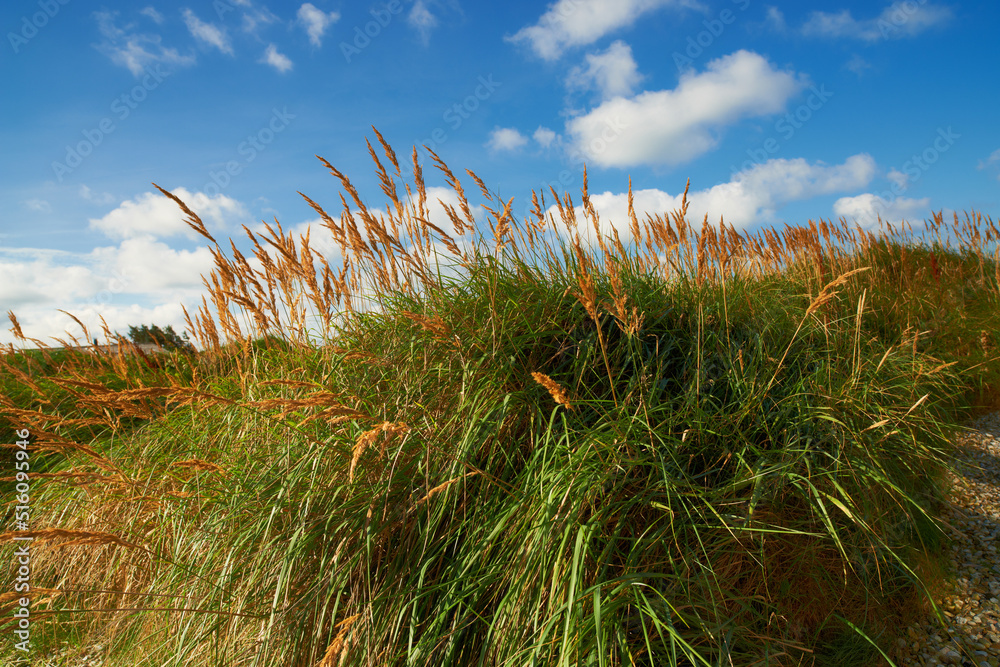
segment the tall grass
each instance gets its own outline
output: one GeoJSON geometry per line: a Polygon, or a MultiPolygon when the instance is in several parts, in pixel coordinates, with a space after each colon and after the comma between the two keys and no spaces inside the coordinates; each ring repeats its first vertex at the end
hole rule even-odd
{"type": "Polygon", "coordinates": [[[107,646],[107,665],[870,665],[889,659],[900,624],[932,605],[930,591],[942,575],[940,507],[953,439],[969,410],[996,407],[999,279],[994,222],[978,214],[928,221],[924,239],[883,224],[877,232],[828,221],[752,234],[687,218],[686,194],[680,210],[640,220],[633,211],[607,235],[583,183],[579,208],[569,194],[531,193],[535,214],[520,222],[474,173],[491,236],[481,232],[460,180],[433,151],[429,155],[461,203],[447,211],[451,232],[430,222],[424,175],[413,150],[414,183],[405,183],[393,148],[378,136],[384,159],[368,144],[388,204],[378,212],[367,207],[347,177],[323,160],[342,188],[339,217],[304,195],[342,251],[339,267],[275,221],[262,236],[246,229],[254,255],[220,245],[192,210],[166,190],[211,248],[217,265],[205,279],[210,297],[187,320],[200,354],[144,369],[136,350],[29,372],[13,348],[0,361],[27,388],[0,398],[11,424],[32,429],[32,461],[47,461],[33,485],[33,637],[40,651],[60,644],[107,646]]]}

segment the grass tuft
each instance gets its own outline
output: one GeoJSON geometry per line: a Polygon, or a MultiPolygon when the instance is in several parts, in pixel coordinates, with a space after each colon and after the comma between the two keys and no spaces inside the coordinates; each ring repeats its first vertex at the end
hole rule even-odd
{"type": "MultiPolygon", "coordinates": [[[[387,205],[368,209],[348,177],[320,157],[341,188],[339,216],[303,194],[339,248],[338,258],[321,255],[307,235],[288,234],[275,219],[262,235],[245,228],[254,257],[220,246],[189,207],[175,198],[188,224],[208,241],[215,260],[201,307],[185,316],[198,353],[173,352],[155,363],[124,341],[114,353],[67,349],[4,350],[0,415],[9,429],[29,429],[32,506],[32,550],[32,640],[39,653],[62,645],[106,647],[105,665],[889,665],[898,629],[933,604],[949,539],[940,518],[958,425],[978,411],[999,408],[1000,261],[997,225],[979,213],[928,220],[923,233],[881,222],[877,231],[825,220],[753,234],[687,217],[687,190],[678,210],[638,219],[629,197],[628,220],[601,221],[583,181],[580,209],[569,194],[531,192],[533,214],[523,221],[472,172],[489,218],[479,225],[458,176],[433,152],[431,158],[460,203],[446,209],[451,232],[429,219],[426,184],[413,150],[414,183],[403,183],[397,154],[375,131],[390,171],[368,143],[387,205]]],[[[8,446],[9,470],[26,458],[8,446]]],[[[14,598],[0,598],[8,627],[14,598]]],[[[30,343],[10,312],[15,337],[30,343]]]]}

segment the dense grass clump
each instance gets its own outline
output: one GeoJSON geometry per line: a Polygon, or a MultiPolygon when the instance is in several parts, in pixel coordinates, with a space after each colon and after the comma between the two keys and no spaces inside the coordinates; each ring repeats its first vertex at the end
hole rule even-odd
{"type": "MultiPolygon", "coordinates": [[[[264,238],[249,232],[255,256],[227,255],[182,201],[189,223],[211,242],[218,266],[206,280],[213,298],[188,320],[201,352],[140,374],[133,350],[96,362],[33,371],[31,392],[8,391],[2,402],[12,425],[33,429],[32,460],[52,462],[33,482],[33,606],[36,648],[106,646],[106,665],[870,665],[891,659],[896,633],[909,616],[930,608],[947,538],[938,521],[953,438],[972,409],[994,407],[1000,266],[987,250],[999,237],[992,221],[974,214],[948,228],[940,216],[927,225],[934,239],[923,246],[903,230],[868,231],[825,222],[752,237],[721,224],[692,229],[685,210],[607,225],[582,190],[582,222],[568,194],[547,211],[544,196],[533,193],[535,216],[519,222],[472,172],[484,198],[493,242],[481,235],[458,178],[431,152],[461,205],[447,209],[454,235],[431,223],[416,150],[413,189],[402,181],[395,153],[382,143],[392,174],[371,150],[388,203],[383,213],[367,209],[346,177],[324,161],[351,199],[338,220],[308,198],[343,251],[341,269],[277,225],[264,238]],[[67,437],[83,420],[94,430],[67,437]]],[[[12,369],[24,359],[12,350],[2,362],[12,369]]]]}

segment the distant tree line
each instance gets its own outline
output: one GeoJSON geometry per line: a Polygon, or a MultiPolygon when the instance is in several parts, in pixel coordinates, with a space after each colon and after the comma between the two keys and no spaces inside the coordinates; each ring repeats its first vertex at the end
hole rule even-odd
{"type": "Polygon", "coordinates": [[[128,338],[135,344],[156,344],[165,349],[171,350],[176,349],[187,351],[195,351],[186,332],[181,335],[176,334],[171,325],[161,328],[155,324],[151,326],[144,325],[136,326],[129,326],[128,338]]]}

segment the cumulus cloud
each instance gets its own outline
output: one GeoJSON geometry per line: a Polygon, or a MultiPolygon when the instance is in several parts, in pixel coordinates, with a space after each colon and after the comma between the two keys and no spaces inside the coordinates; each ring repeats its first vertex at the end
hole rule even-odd
{"type": "Polygon", "coordinates": [[[572,89],[597,89],[604,99],[631,95],[644,77],[639,73],[630,46],[618,39],[606,51],[599,53],[587,54],[585,58],[587,64],[586,68],[579,66],[572,69],[567,80],[567,86],[572,89]]]}
{"type": "MultiPolygon", "coordinates": [[[[176,203],[159,193],[148,192],[125,201],[103,217],[89,220],[90,229],[100,231],[111,239],[126,239],[140,236],[167,237],[182,235],[192,239],[200,238],[184,221],[185,216],[176,203]]],[[[177,188],[171,192],[185,202],[203,221],[209,230],[224,230],[248,219],[249,215],[242,203],[222,194],[209,196],[201,192],[192,193],[184,188],[177,188]]]]}
{"type": "MultiPolygon", "coordinates": [[[[838,165],[826,165],[820,162],[810,163],[803,159],[774,159],[737,173],[728,181],[706,189],[689,192],[688,219],[699,224],[707,213],[710,224],[717,224],[722,217],[728,226],[743,229],[758,224],[773,222],[778,211],[790,202],[806,200],[819,196],[859,190],[867,186],[876,173],[875,161],[868,154],[857,154],[838,165]]],[[[601,234],[610,235],[615,228],[623,241],[631,236],[628,209],[628,192],[591,194],[591,201],[601,216],[601,234]]],[[[666,214],[681,208],[682,192],[673,194],[654,188],[633,191],[634,208],[640,223],[648,215],[666,214]]],[[[580,234],[592,242],[592,231],[589,227],[580,234]]],[[[559,220],[558,210],[553,206],[548,210],[559,220]]]]}
{"type": "Polygon", "coordinates": [[[896,169],[891,169],[887,174],[887,178],[900,190],[904,190],[908,187],[909,177],[907,174],[896,169]]]}
{"type": "Polygon", "coordinates": [[[853,221],[865,228],[876,228],[879,218],[895,225],[904,220],[911,221],[917,218],[922,218],[929,212],[930,198],[915,199],[904,197],[897,197],[889,200],[874,194],[866,193],[856,196],[839,198],[834,205],[834,212],[839,217],[844,217],[849,221],[853,221]]]}
{"type": "Polygon", "coordinates": [[[124,239],[119,246],[94,249],[90,256],[95,264],[110,270],[112,275],[120,276],[123,284],[121,291],[125,293],[140,294],[176,289],[198,290],[203,286],[201,276],[209,273],[214,266],[214,260],[207,246],[201,246],[193,250],[177,250],[163,242],[147,236],[124,239]]]}
{"type": "Polygon", "coordinates": [[[505,37],[506,41],[525,44],[544,60],[555,60],[568,48],[590,44],[611,32],[631,25],[644,14],[663,7],[692,8],[701,8],[701,4],[693,0],[557,0],[540,18],[536,24],[524,27],[512,36],[505,37]]]}
{"type": "Polygon", "coordinates": [[[339,20],[340,16],[339,12],[331,12],[327,13],[322,11],[310,3],[303,3],[299,9],[297,15],[299,23],[303,25],[309,37],[311,44],[317,48],[321,46],[323,36],[327,28],[334,23],[339,20]]]}
{"type": "Polygon", "coordinates": [[[527,138],[522,135],[516,128],[504,128],[496,127],[491,133],[490,139],[487,144],[490,149],[496,151],[513,151],[523,146],[527,143],[527,138]]]}
{"type": "MultiPolygon", "coordinates": [[[[101,332],[101,317],[114,330],[124,333],[129,325],[153,322],[182,330],[184,324],[180,304],[183,299],[191,307],[199,302],[202,289],[201,276],[213,267],[213,257],[205,246],[192,251],[176,250],[147,237],[124,240],[120,246],[101,247],[85,254],[25,248],[0,248],[0,300],[14,310],[26,335],[50,343],[53,336],[68,339],[67,333],[81,339],[83,333],[72,320],[57,310],[65,310],[77,316],[89,330],[90,337],[105,338],[101,332]]],[[[15,343],[10,331],[0,328],[0,343],[15,343]]]]}
{"type": "Polygon", "coordinates": [[[289,71],[293,68],[293,63],[288,57],[278,51],[276,45],[269,44],[259,62],[272,66],[281,73],[285,73],[289,71]]]}
{"type": "Polygon", "coordinates": [[[234,53],[228,37],[224,30],[212,24],[203,22],[194,14],[192,10],[185,8],[182,13],[186,25],[191,35],[197,40],[205,44],[216,48],[220,51],[229,55],[233,55],[234,53]]]}
{"type": "Polygon", "coordinates": [[[802,35],[835,38],[857,39],[871,43],[883,39],[895,39],[917,36],[933,26],[944,24],[953,16],[949,7],[929,3],[921,5],[909,0],[897,0],[883,10],[877,18],[859,20],[854,18],[849,10],[843,10],[835,13],[818,11],[813,12],[801,29],[802,35]]]}
{"type": "Polygon", "coordinates": [[[806,84],[792,72],[777,70],[760,55],[743,50],[708,63],[704,73],[687,72],[681,75],[678,86],[674,90],[647,91],[631,98],[617,97],[606,101],[591,111],[567,122],[566,129],[572,144],[571,152],[591,164],[607,167],[630,167],[640,165],[674,165],[687,162],[714,148],[718,144],[720,128],[744,118],[776,113],[784,109],[788,99],[806,84]]]}
{"type": "Polygon", "coordinates": [[[556,132],[546,127],[540,126],[533,134],[533,138],[538,144],[544,148],[547,148],[555,142],[557,138],[556,132]]]}
{"type": "Polygon", "coordinates": [[[160,64],[183,66],[193,65],[195,61],[194,55],[181,55],[176,49],[163,46],[161,35],[138,33],[134,32],[132,24],[120,29],[117,24],[117,12],[99,11],[94,14],[102,40],[97,45],[98,50],[108,56],[113,63],[127,68],[135,76],[141,76],[148,67],[160,64]]]}

